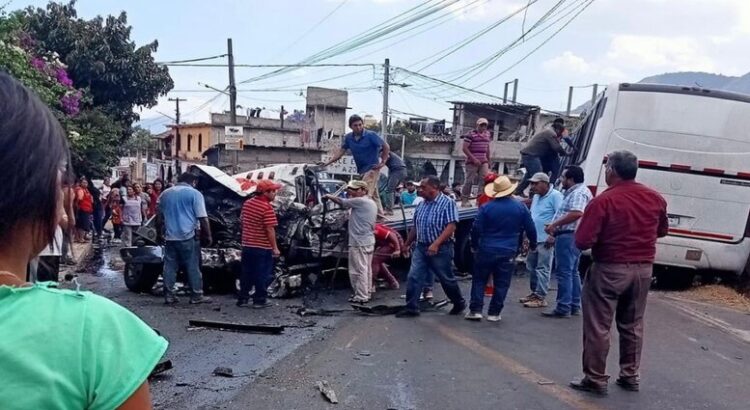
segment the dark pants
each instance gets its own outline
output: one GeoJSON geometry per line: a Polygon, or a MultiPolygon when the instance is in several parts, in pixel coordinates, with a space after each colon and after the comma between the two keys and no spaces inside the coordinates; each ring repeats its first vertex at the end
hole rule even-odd
{"type": "Polygon", "coordinates": [[[620,377],[631,382],[638,382],[640,361],[643,342],[643,320],[652,273],[652,263],[622,264],[594,263],[586,279],[583,291],[583,372],[591,381],[601,386],[606,385],[609,378],[606,374],[606,364],[610,343],[611,324],[614,317],[620,338],[620,377]]]}
{"type": "Polygon", "coordinates": [[[550,180],[553,186],[554,185],[560,173],[560,169],[561,165],[560,156],[556,153],[554,153],[542,159],[542,170],[550,176],[550,180]]]}
{"type": "Polygon", "coordinates": [[[462,295],[456,279],[452,271],[452,263],[454,252],[454,243],[451,241],[440,246],[438,253],[431,256],[427,254],[428,244],[424,244],[418,243],[415,247],[412,255],[410,268],[407,281],[406,304],[406,309],[413,312],[419,312],[419,301],[420,295],[424,287],[432,285],[426,283],[427,278],[433,275],[438,278],[446,295],[453,304],[458,306],[466,303],[462,295]]]}
{"type": "Polygon", "coordinates": [[[470,311],[481,313],[483,309],[484,301],[484,292],[489,278],[492,274],[494,289],[488,311],[488,315],[499,315],[503,309],[504,303],[511,281],[515,266],[515,258],[511,255],[502,256],[496,252],[485,250],[480,250],[476,255],[472,280],[470,311]]]}
{"type": "Polygon", "coordinates": [[[518,186],[516,190],[516,194],[522,194],[529,185],[529,179],[535,174],[543,171],[542,162],[540,157],[523,154],[521,156],[521,164],[525,169],[525,173],[524,177],[522,181],[518,186]]]}
{"type": "Polygon", "coordinates": [[[103,205],[94,206],[93,215],[93,225],[96,236],[101,236],[104,222],[103,217],[104,219],[104,214],[103,205]]]}
{"type": "Polygon", "coordinates": [[[248,299],[249,292],[254,286],[253,304],[264,304],[267,299],[267,289],[273,276],[274,262],[272,250],[254,247],[243,247],[241,264],[242,268],[240,279],[240,294],[239,299],[243,301],[248,299]]]}
{"type": "Polygon", "coordinates": [[[113,224],[113,229],[114,239],[120,239],[122,234],[123,226],[122,224],[113,224]]]}
{"type": "Polygon", "coordinates": [[[104,228],[111,217],[112,213],[112,210],[110,206],[108,204],[104,209],[104,215],[102,221],[102,226],[103,230],[104,228]]]}

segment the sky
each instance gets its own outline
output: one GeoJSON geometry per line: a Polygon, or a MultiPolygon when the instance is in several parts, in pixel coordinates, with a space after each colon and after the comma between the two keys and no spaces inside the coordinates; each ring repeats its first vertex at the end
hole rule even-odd
{"type": "MultiPolygon", "coordinates": [[[[158,39],[157,61],[163,62],[215,56],[226,53],[226,39],[232,37],[236,64],[296,64],[320,52],[360,35],[373,37],[362,48],[351,50],[351,42],[337,54],[317,63],[369,64],[373,66],[296,68],[275,76],[239,84],[238,104],[246,108],[263,107],[262,116],[278,118],[281,105],[288,111],[304,108],[305,85],[349,89],[349,112],[381,118],[382,102],[383,60],[390,58],[393,87],[389,95],[393,118],[407,118],[413,114],[438,119],[452,119],[449,101],[476,101],[499,102],[494,96],[503,96],[504,83],[519,79],[518,101],[557,111],[565,111],[569,86],[575,86],[574,107],[591,98],[591,84],[634,82],[651,75],[680,71],[704,71],[736,76],[750,73],[750,0],[306,0],[181,0],[79,0],[76,5],[81,18],[126,12],[133,28],[131,37],[139,46],[158,39]],[[405,72],[402,68],[486,94],[471,92],[405,72]],[[386,35],[377,32],[403,23],[401,28],[386,35]],[[547,18],[520,40],[522,32],[530,29],[547,14],[547,18]],[[426,14],[419,20],[414,15],[419,12],[426,14]],[[415,20],[408,25],[404,18],[415,20]]],[[[182,122],[208,121],[210,113],[229,109],[228,97],[203,86],[224,89],[228,84],[227,67],[169,67],[176,87],[154,107],[139,109],[143,126],[159,133],[174,115],[174,103],[167,98],[186,98],[181,104],[182,122]]],[[[235,70],[238,84],[275,69],[239,67],[235,70]]],[[[46,5],[47,1],[12,1],[7,9],[46,5]]],[[[203,62],[225,64],[226,58],[203,62]]]]}

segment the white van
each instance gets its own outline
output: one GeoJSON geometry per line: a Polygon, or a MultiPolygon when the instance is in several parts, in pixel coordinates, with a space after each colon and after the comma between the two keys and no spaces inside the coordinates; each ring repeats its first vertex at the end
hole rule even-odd
{"type": "Polygon", "coordinates": [[[585,174],[585,182],[594,194],[606,189],[603,164],[606,155],[615,150],[625,149],[635,153],[639,160],[638,181],[655,189],[667,199],[670,226],[669,235],[657,242],[656,264],[698,270],[711,270],[742,274],[750,254],[750,96],[733,93],[689,87],[643,84],[614,84],[605,90],[573,135],[577,151],[567,162],[581,166],[585,174]]]}

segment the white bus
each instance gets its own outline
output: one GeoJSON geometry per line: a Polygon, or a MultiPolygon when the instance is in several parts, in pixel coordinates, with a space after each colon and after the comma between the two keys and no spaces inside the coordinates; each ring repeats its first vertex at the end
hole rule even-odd
{"type": "Polygon", "coordinates": [[[577,153],[566,161],[581,166],[585,174],[585,182],[594,194],[606,190],[603,163],[608,152],[623,149],[636,153],[639,161],[637,180],[657,190],[667,199],[670,228],[668,236],[659,240],[657,246],[656,265],[690,269],[680,273],[685,281],[692,280],[692,272],[707,270],[740,274],[745,270],[750,254],[750,96],[733,93],[689,87],[643,84],[614,84],[605,90],[573,135],[577,153]]]}

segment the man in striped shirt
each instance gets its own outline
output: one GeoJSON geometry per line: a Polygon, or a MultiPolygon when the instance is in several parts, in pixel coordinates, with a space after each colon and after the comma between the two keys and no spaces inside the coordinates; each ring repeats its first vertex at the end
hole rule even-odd
{"type": "Polygon", "coordinates": [[[470,204],[468,200],[470,196],[473,184],[481,184],[485,177],[489,172],[491,135],[488,129],[488,120],[480,117],[477,121],[477,128],[464,136],[463,151],[466,156],[465,169],[465,173],[466,177],[461,191],[462,206],[466,207],[470,204]]]}
{"type": "Polygon", "coordinates": [[[466,303],[452,271],[452,263],[454,252],[454,244],[453,237],[459,218],[455,201],[440,192],[441,180],[434,176],[428,176],[422,180],[419,186],[420,196],[424,198],[424,202],[417,207],[414,217],[414,226],[410,229],[405,245],[406,250],[416,242],[411,261],[411,265],[407,281],[406,308],[398,313],[396,317],[412,317],[419,316],[419,298],[430,272],[437,276],[447,296],[454,306],[449,314],[454,315],[462,313],[466,307],[466,303]]]}
{"type": "Polygon", "coordinates": [[[278,257],[280,253],[276,240],[275,228],[278,224],[277,218],[271,203],[275,198],[277,190],[282,186],[270,180],[260,180],[256,187],[255,196],[244,202],[241,213],[242,235],[242,269],[240,279],[240,291],[237,306],[243,307],[248,306],[250,288],[254,287],[255,291],[253,295],[253,308],[263,308],[271,305],[267,300],[267,289],[272,277],[274,266],[274,258],[278,257]]]}

